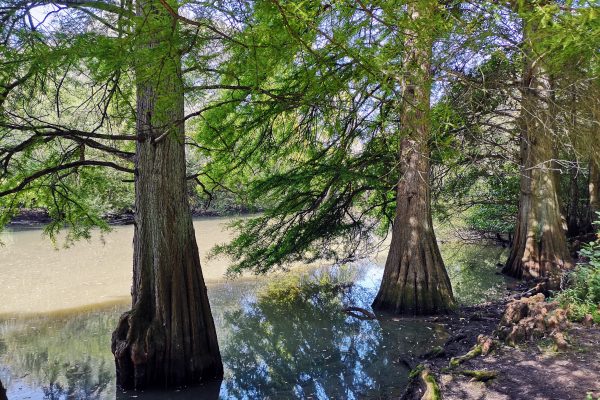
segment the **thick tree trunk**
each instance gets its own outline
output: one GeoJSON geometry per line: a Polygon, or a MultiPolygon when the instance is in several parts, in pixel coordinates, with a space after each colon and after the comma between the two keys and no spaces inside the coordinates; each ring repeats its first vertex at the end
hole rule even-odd
{"type": "Polygon", "coordinates": [[[214,324],[203,279],[191,215],[186,194],[186,182],[183,115],[184,111],[180,61],[180,54],[174,47],[175,23],[161,4],[150,1],[138,3],[138,15],[145,17],[139,30],[140,38],[148,38],[142,53],[144,58],[137,70],[137,132],[140,138],[136,148],[135,211],[132,309],[122,315],[112,338],[112,350],[115,355],[118,385],[124,388],[175,387],[221,377],[223,371],[214,324]]]}
{"type": "MultiPolygon", "coordinates": [[[[399,151],[400,163],[400,176],[397,189],[397,200],[395,220],[392,229],[392,240],[385,267],[382,283],[373,304],[374,309],[390,311],[398,314],[415,315],[424,315],[448,312],[453,307],[454,301],[450,281],[444,266],[434,233],[431,214],[429,176],[430,172],[428,143],[430,132],[429,116],[431,75],[430,68],[431,48],[433,41],[429,33],[424,32],[406,31],[403,89],[403,97],[401,119],[403,137],[399,151]]],[[[435,1],[411,3],[408,7],[409,14],[414,21],[423,18],[428,18],[435,9],[435,1]]]]}
{"type": "Polygon", "coordinates": [[[523,80],[520,123],[521,135],[521,158],[522,162],[519,209],[513,246],[503,272],[508,275],[519,278],[532,278],[556,276],[573,265],[567,244],[565,229],[562,219],[555,175],[553,168],[554,142],[552,116],[549,110],[552,102],[550,80],[542,66],[542,62],[535,53],[530,39],[536,28],[536,22],[526,21],[524,29],[524,51],[526,59],[523,80]]]}

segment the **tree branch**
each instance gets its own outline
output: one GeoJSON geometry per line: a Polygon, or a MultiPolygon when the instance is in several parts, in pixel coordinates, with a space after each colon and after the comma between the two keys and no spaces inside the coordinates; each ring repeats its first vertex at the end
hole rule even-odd
{"type": "Polygon", "coordinates": [[[72,168],[87,166],[94,166],[109,167],[122,172],[134,173],[134,170],[122,166],[112,162],[103,161],[83,160],[60,165],[41,170],[25,178],[16,186],[10,189],[0,192],[0,198],[21,191],[30,183],[40,178],[54,173],[60,171],[72,168]]]}

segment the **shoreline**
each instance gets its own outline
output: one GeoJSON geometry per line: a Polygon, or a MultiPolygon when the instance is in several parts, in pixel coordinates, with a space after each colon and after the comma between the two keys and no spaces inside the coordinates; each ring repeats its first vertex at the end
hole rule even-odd
{"type": "Polygon", "coordinates": [[[401,399],[410,400],[436,400],[442,398],[448,400],[465,400],[488,399],[494,400],[533,399],[585,399],[591,392],[593,400],[600,397],[600,383],[597,379],[600,375],[600,327],[571,322],[566,332],[569,344],[566,349],[558,350],[552,347],[550,337],[525,342],[513,347],[496,339],[496,331],[508,304],[522,296],[531,287],[522,282],[511,288],[507,287],[507,294],[500,299],[479,305],[459,307],[454,313],[444,316],[423,317],[424,321],[444,324],[450,335],[444,346],[410,360],[401,360],[413,370],[410,383],[401,399]],[[488,353],[474,355],[472,350],[482,344],[481,338],[490,340],[493,349],[488,353]],[[453,358],[465,359],[460,364],[450,365],[453,358]],[[430,385],[433,376],[434,387],[430,385]],[[438,394],[430,396],[433,390],[438,394]]]}
{"type": "MultiPolygon", "coordinates": [[[[52,220],[48,213],[43,209],[22,209],[6,226],[6,228],[38,228],[50,223],[52,220]]],[[[252,210],[242,207],[223,210],[196,208],[191,208],[192,218],[217,217],[223,217],[242,216],[254,214],[261,210],[252,210]]],[[[134,223],[134,214],[132,210],[125,210],[127,211],[106,213],[103,218],[110,226],[130,225],[134,223]]]]}

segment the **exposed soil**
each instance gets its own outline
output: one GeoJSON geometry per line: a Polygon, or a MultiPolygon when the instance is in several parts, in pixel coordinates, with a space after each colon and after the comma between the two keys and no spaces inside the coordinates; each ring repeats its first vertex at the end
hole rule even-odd
{"type": "MultiPolygon", "coordinates": [[[[522,291],[523,286],[508,291],[505,299],[492,303],[487,303],[479,306],[461,308],[454,315],[430,318],[434,321],[445,324],[451,336],[442,350],[423,355],[417,359],[406,361],[413,367],[419,364],[426,366],[435,377],[439,385],[443,399],[464,400],[516,400],[523,399],[566,400],[571,399],[584,400],[589,392],[595,399],[600,398],[600,327],[588,327],[573,323],[567,331],[567,339],[569,343],[567,350],[558,352],[554,350],[554,343],[549,337],[515,347],[511,347],[496,341],[490,354],[477,356],[453,368],[448,368],[452,357],[463,356],[476,346],[478,335],[493,336],[508,302],[515,297],[515,292],[522,291]],[[487,371],[495,373],[495,378],[482,382],[471,377],[463,375],[464,371],[487,371]]],[[[426,390],[419,379],[414,379],[405,394],[404,399],[420,399],[426,390]]]]}
{"type": "Polygon", "coordinates": [[[591,393],[594,399],[600,397],[600,328],[585,328],[577,324],[569,330],[571,348],[563,352],[556,352],[542,343],[524,345],[517,348],[502,346],[488,356],[475,358],[464,363],[459,369],[497,371],[497,378],[484,383],[458,374],[439,374],[439,381],[444,399],[487,399],[494,400],[529,399],[551,399],[562,400],[573,399],[584,400],[587,393],[591,393]]]}

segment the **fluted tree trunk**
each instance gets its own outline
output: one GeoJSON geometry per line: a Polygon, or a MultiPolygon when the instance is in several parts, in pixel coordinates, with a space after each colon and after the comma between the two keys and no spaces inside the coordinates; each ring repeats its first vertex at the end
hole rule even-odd
{"type": "MultiPolygon", "coordinates": [[[[543,59],[535,50],[534,41],[538,23],[533,19],[524,17],[523,49],[525,60],[521,92],[521,112],[519,124],[521,132],[521,168],[519,208],[513,245],[503,273],[518,278],[526,278],[555,277],[573,265],[567,244],[565,228],[562,219],[558,194],[556,175],[553,169],[555,134],[552,129],[554,117],[550,111],[552,102],[552,94],[550,77],[543,67],[543,59]]],[[[531,7],[525,3],[524,7],[531,7]]]]}
{"type": "Polygon", "coordinates": [[[132,309],[122,315],[112,338],[112,348],[116,363],[118,385],[124,388],[175,387],[221,377],[223,371],[214,324],[207,296],[187,197],[184,143],[184,103],[181,73],[181,54],[177,47],[177,23],[158,0],[143,0],[137,3],[139,52],[136,68],[137,92],[137,133],[140,138],[137,144],[135,160],[135,210],[132,309]]]}
{"type": "Polygon", "coordinates": [[[430,64],[433,41],[432,35],[423,22],[432,16],[436,8],[436,1],[421,1],[409,3],[407,11],[415,27],[405,32],[401,112],[401,142],[399,154],[400,175],[397,188],[396,216],[393,224],[391,245],[387,258],[382,283],[373,304],[373,309],[390,311],[397,314],[414,315],[424,315],[448,312],[453,307],[454,301],[450,282],[437,243],[433,228],[430,203],[430,170],[428,141],[430,137],[430,103],[431,77],[430,64]]]}

